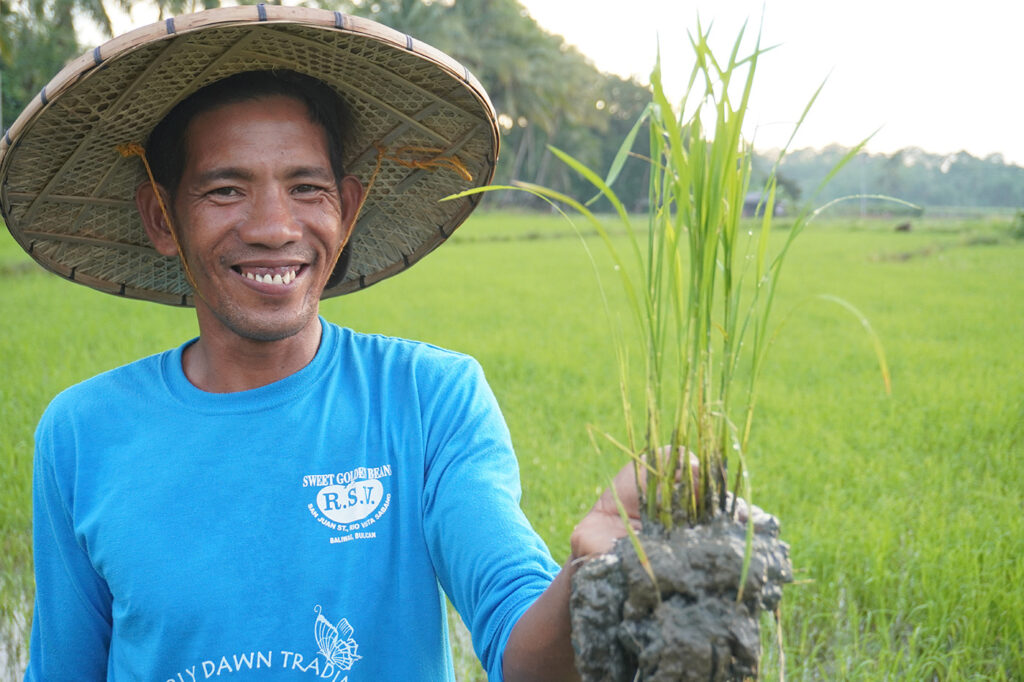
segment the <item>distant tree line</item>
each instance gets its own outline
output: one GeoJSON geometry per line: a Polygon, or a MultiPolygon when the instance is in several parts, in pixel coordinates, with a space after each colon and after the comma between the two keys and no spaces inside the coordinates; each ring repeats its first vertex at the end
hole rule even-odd
{"type": "MultiPolygon", "coordinates": [[[[1007,163],[1001,155],[994,154],[981,159],[963,151],[950,155],[933,154],[917,148],[907,148],[888,154],[859,153],[836,175],[818,198],[819,202],[843,196],[885,194],[925,207],[1024,207],[1024,168],[1007,163]]],[[[830,146],[821,150],[805,149],[788,153],[780,167],[780,174],[805,197],[809,197],[828,172],[849,150],[839,146],[830,146]]]]}
{"type": "MultiPolygon", "coordinates": [[[[502,151],[495,182],[521,180],[551,187],[583,199],[595,193],[590,185],[555,159],[548,148],[552,145],[566,151],[603,176],[624,139],[650,99],[649,88],[635,81],[599,72],[580,52],[539,27],[517,0],[312,0],[311,4],[373,18],[443,50],[468,66],[486,87],[497,109],[502,137],[502,151]]],[[[995,156],[979,159],[965,153],[942,157],[913,148],[887,155],[859,155],[835,177],[818,201],[851,194],[888,194],[925,206],[1024,206],[1024,170],[995,156]]],[[[0,0],[0,115],[6,127],[66,61],[92,46],[79,45],[77,35],[83,21],[88,21],[108,37],[111,33],[108,6],[130,11],[134,0],[55,0],[0,0]]],[[[847,150],[834,146],[819,150],[800,150],[788,154],[780,168],[780,189],[789,207],[811,198],[818,183],[847,150]]],[[[641,209],[646,205],[648,176],[645,162],[637,157],[628,163],[613,187],[629,209],[641,209]]],[[[163,17],[220,5],[220,0],[154,0],[163,17]]],[[[486,197],[491,204],[539,206],[527,193],[508,193],[486,197]]],[[[755,157],[755,183],[764,179],[774,159],[766,155],[755,157]]],[[[634,151],[641,158],[647,146],[647,135],[638,134],[634,151]]]]}

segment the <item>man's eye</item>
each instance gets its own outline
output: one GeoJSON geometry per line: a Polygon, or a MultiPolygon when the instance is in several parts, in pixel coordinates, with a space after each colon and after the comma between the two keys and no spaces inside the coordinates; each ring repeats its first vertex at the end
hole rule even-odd
{"type": "Polygon", "coordinates": [[[310,184],[300,184],[293,187],[293,192],[297,194],[305,194],[316,193],[324,191],[324,188],[318,185],[310,184]]]}
{"type": "Polygon", "coordinates": [[[208,194],[215,196],[222,197],[232,197],[238,195],[238,190],[233,187],[218,187],[208,192],[208,194]]]}

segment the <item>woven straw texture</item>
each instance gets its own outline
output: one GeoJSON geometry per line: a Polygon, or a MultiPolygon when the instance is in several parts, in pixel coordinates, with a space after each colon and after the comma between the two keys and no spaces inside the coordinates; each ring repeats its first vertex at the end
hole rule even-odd
{"type": "Polygon", "coordinates": [[[64,277],[108,293],[178,305],[192,305],[192,292],[177,259],[159,256],[149,243],[134,205],[134,192],[146,176],[139,158],[122,158],[115,147],[128,142],[144,143],[152,129],[175,104],[203,86],[240,71],[286,68],[317,77],[339,91],[354,111],[356,133],[345,160],[347,169],[371,187],[348,247],[352,258],[345,279],[324,293],[324,298],[361,289],[407,268],[442,243],[475,207],[476,197],[440,203],[441,198],[491,181],[499,142],[493,109],[484,91],[463,66],[426,45],[373,22],[328,11],[281,6],[242,6],[205,11],[145,27],[110,41],[66,66],[27,108],[0,142],[0,208],[15,239],[44,267],[64,277]],[[411,167],[416,160],[436,162],[420,168],[411,167]]]}

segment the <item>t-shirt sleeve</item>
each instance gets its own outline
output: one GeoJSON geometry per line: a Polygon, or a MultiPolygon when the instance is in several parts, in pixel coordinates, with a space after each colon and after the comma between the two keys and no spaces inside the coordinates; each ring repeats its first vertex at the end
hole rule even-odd
{"type": "Polygon", "coordinates": [[[61,442],[55,428],[56,419],[50,410],[37,427],[33,480],[33,532],[36,591],[30,646],[30,658],[25,677],[26,682],[105,679],[111,632],[111,595],[104,580],[98,575],[74,530],[73,511],[75,470],[58,471],[58,461],[66,464],[74,462],[73,453],[66,450],[58,455],[56,450],[69,445],[61,442]]]}
{"type": "Polygon", "coordinates": [[[424,404],[424,425],[426,429],[427,463],[424,498],[424,531],[434,566],[442,585],[471,632],[475,650],[491,680],[502,681],[502,655],[514,624],[551,582],[559,568],[519,507],[521,492],[518,466],[511,444],[508,429],[478,363],[470,358],[461,358],[446,369],[437,389],[424,404]]]}

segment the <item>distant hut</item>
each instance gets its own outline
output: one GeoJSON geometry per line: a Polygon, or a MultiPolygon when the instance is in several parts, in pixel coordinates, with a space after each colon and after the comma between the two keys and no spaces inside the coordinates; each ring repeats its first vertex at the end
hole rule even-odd
{"type": "MultiPolygon", "coordinates": [[[[761,192],[751,192],[746,195],[744,200],[743,213],[743,217],[760,217],[763,213],[763,206],[761,206],[762,196],[761,192]]],[[[785,214],[785,201],[776,194],[776,200],[774,205],[773,216],[777,217],[785,214]]]]}

